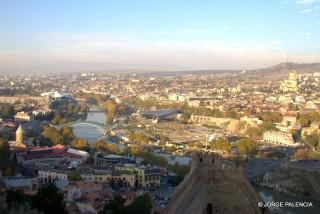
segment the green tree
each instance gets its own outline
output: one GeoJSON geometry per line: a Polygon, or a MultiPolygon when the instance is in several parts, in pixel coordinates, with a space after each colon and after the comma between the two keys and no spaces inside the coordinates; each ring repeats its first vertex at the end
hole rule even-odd
{"type": "Polygon", "coordinates": [[[59,144],[63,144],[64,143],[64,139],[61,133],[59,133],[56,129],[56,128],[48,126],[45,126],[43,131],[42,131],[41,135],[52,144],[55,145],[59,144]]]}
{"type": "Polygon", "coordinates": [[[253,127],[249,127],[246,132],[247,135],[249,135],[249,137],[256,138],[260,137],[261,135],[262,137],[263,131],[261,128],[253,127]]]}
{"type": "Polygon", "coordinates": [[[111,124],[117,111],[118,106],[116,102],[112,99],[110,99],[106,102],[107,114],[107,123],[110,124],[111,124]]]}
{"type": "Polygon", "coordinates": [[[147,144],[149,141],[150,140],[149,137],[146,136],[140,133],[136,132],[132,132],[130,133],[129,134],[129,139],[132,143],[133,142],[140,144],[147,144]]]}
{"type": "Polygon", "coordinates": [[[102,213],[107,214],[123,214],[127,213],[127,211],[124,204],[125,203],[125,199],[120,196],[121,195],[116,195],[113,199],[109,200],[105,205],[102,213]]]}
{"type": "Polygon", "coordinates": [[[311,145],[315,147],[317,147],[319,143],[317,136],[310,135],[306,137],[306,141],[311,145]]]}
{"type": "Polygon", "coordinates": [[[256,141],[255,141],[251,139],[245,138],[247,139],[242,139],[237,143],[237,147],[238,151],[241,155],[250,156],[256,154],[257,150],[257,145],[256,141]]]}
{"type": "Polygon", "coordinates": [[[69,127],[65,127],[61,128],[59,132],[60,132],[63,137],[64,140],[64,144],[68,145],[69,144],[76,138],[75,134],[73,133],[73,129],[69,127]]]}
{"type": "Polygon", "coordinates": [[[165,145],[168,140],[169,142],[169,138],[168,137],[164,135],[160,135],[159,140],[160,145],[165,145]]]}
{"type": "Polygon", "coordinates": [[[105,151],[109,153],[117,154],[120,153],[120,149],[114,144],[105,144],[104,148],[104,152],[105,151]]]}
{"type": "MultiPolygon", "coordinates": [[[[40,212],[36,209],[31,207],[28,202],[24,204],[14,204],[12,208],[5,213],[8,214],[40,214],[43,212],[40,212]]],[[[0,212],[1,214],[1,210],[0,212]]]]}
{"type": "Polygon", "coordinates": [[[133,214],[150,214],[151,212],[152,206],[152,202],[148,194],[142,194],[144,195],[137,196],[129,206],[127,207],[128,213],[133,214]]]}
{"type": "Polygon", "coordinates": [[[53,125],[57,125],[61,123],[62,118],[60,114],[58,113],[59,114],[55,114],[55,116],[52,120],[51,122],[53,125]]]}
{"type": "Polygon", "coordinates": [[[8,143],[8,142],[2,139],[0,139],[0,164],[5,164],[9,161],[10,151],[10,147],[8,143]]]}
{"type": "Polygon", "coordinates": [[[12,118],[14,117],[14,111],[13,106],[10,105],[6,103],[5,103],[3,104],[2,104],[0,113],[1,117],[5,119],[12,118]]]}
{"type": "Polygon", "coordinates": [[[48,186],[41,189],[38,192],[32,199],[32,206],[36,208],[40,211],[44,212],[44,214],[53,214],[62,213],[60,214],[66,213],[64,201],[63,202],[64,197],[62,193],[60,193],[55,185],[51,184],[48,185],[48,186]]]}
{"type": "Polygon", "coordinates": [[[7,192],[6,199],[9,211],[13,206],[20,204],[30,203],[31,199],[30,197],[25,194],[24,193],[22,190],[8,190],[7,192]]]}
{"type": "Polygon", "coordinates": [[[184,177],[187,173],[188,175],[189,169],[190,171],[190,166],[186,165],[181,165],[177,162],[176,161],[174,165],[168,165],[168,169],[172,172],[174,172],[177,176],[182,178],[182,181],[184,177]]]}
{"type": "Polygon", "coordinates": [[[212,143],[212,149],[217,150],[224,152],[225,152],[229,153],[231,149],[231,144],[229,143],[227,139],[219,139],[213,142],[212,143]]]}
{"type": "Polygon", "coordinates": [[[310,121],[308,117],[305,115],[304,116],[300,116],[297,120],[298,123],[302,125],[300,126],[307,127],[310,125],[310,121]]]}

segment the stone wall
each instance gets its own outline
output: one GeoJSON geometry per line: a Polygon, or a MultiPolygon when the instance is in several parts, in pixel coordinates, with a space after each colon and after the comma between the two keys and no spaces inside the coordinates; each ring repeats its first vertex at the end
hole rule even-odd
{"type": "Polygon", "coordinates": [[[244,175],[242,167],[237,167],[231,162],[226,162],[219,156],[215,154],[201,153],[196,153],[193,158],[190,172],[186,177],[184,181],[179,185],[172,198],[167,213],[171,214],[180,213],[239,213],[269,213],[269,210],[260,210],[257,205],[261,199],[244,175]]]}

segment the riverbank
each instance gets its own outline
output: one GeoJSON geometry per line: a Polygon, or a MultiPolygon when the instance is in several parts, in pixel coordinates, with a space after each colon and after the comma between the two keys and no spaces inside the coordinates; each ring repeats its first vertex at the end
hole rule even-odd
{"type": "Polygon", "coordinates": [[[301,198],[315,200],[320,202],[320,173],[315,171],[309,171],[301,169],[281,168],[274,171],[270,172],[265,175],[262,183],[260,185],[265,186],[279,192],[282,192],[289,195],[296,196],[301,198]]]}
{"type": "Polygon", "coordinates": [[[272,211],[280,211],[291,214],[319,214],[320,212],[320,202],[315,200],[305,199],[280,192],[274,190],[266,187],[260,186],[256,186],[255,188],[258,193],[261,197],[265,203],[269,205],[268,208],[272,211]],[[291,203],[300,202],[305,202],[312,205],[311,207],[291,207],[287,205],[281,205],[280,202],[283,202],[283,204],[293,202],[291,203]],[[275,202],[274,205],[270,205],[273,204],[270,202],[275,202]]]}

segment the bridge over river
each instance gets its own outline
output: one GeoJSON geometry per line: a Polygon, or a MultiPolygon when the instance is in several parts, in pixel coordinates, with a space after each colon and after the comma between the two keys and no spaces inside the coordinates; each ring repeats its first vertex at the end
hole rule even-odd
{"type": "Polygon", "coordinates": [[[112,129],[116,127],[115,125],[107,125],[102,123],[89,121],[83,120],[79,120],[75,121],[58,125],[51,125],[59,130],[64,127],[73,127],[86,125],[89,126],[96,128],[102,135],[106,135],[107,132],[112,129]]]}

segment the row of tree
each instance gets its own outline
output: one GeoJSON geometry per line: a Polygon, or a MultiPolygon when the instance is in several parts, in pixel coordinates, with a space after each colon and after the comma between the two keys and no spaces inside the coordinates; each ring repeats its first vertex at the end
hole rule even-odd
{"type": "Polygon", "coordinates": [[[103,152],[111,153],[114,154],[118,154],[120,153],[120,149],[114,144],[105,143],[105,142],[101,140],[102,141],[97,141],[95,145],[95,147],[96,151],[103,152]]]}
{"type": "MultiPolygon", "coordinates": [[[[244,139],[240,139],[236,144],[236,147],[238,151],[239,154],[243,156],[251,156],[257,153],[257,144],[255,140],[248,138],[242,138],[244,139]]],[[[211,142],[210,141],[211,147],[214,150],[222,151],[220,152],[224,153],[229,153],[231,150],[232,146],[229,141],[225,138],[221,138],[211,142]]]]}
{"type": "Polygon", "coordinates": [[[68,98],[68,99],[63,98],[62,100],[57,100],[52,103],[52,107],[55,111],[54,117],[51,122],[52,124],[56,125],[66,123],[75,119],[77,119],[82,115],[86,115],[88,107],[86,104],[80,104],[77,102],[68,98]]]}
{"type": "Polygon", "coordinates": [[[122,196],[118,195],[113,198],[106,203],[103,210],[100,214],[150,214],[151,212],[152,206],[152,202],[148,194],[144,194],[134,198],[133,202],[128,205],[125,205],[126,201],[122,196]]]}
{"type": "Polygon", "coordinates": [[[0,118],[5,119],[11,119],[13,118],[15,113],[14,110],[13,106],[9,104],[5,103],[4,103],[0,105],[0,118]]]}
{"type": "Polygon", "coordinates": [[[320,150],[320,133],[315,132],[311,134],[306,136],[305,138],[307,142],[308,143],[316,148],[319,148],[320,150]]]}
{"type": "Polygon", "coordinates": [[[300,160],[320,160],[320,153],[315,151],[313,151],[309,149],[301,148],[296,151],[294,155],[295,159],[300,160]]]}
{"type": "Polygon", "coordinates": [[[70,145],[75,148],[78,149],[87,151],[89,149],[89,145],[86,139],[77,138],[73,132],[72,128],[68,127],[64,127],[59,130],[59,131],[54,127],[48,126],[44,126],[44,130],[42,131],[41,136],[43,137],[43,141],[46,145],[50,145],[50,146],[59,144],[64,145],[70,145]]]}
{"type": "Polygon", "coordinates": [[[7,207],[7,213],[18,213],[19,209],[23,213],[36,213],[53,214],[62,213],[60,214],[66,213],[64,201],[63,202],[64,197],[63,194],[58,191],[57,187],[51,184],[46,187],[40,189],[35,196],[26,195],[22,190],[11,190],[7,191],[6,195],[7,207]]]}
{"type": "Polygon", "coordinates": [[[308,127],[313,122],[319,122],[320,120],[320,114],[317,112],[313,111],[312,113],[304,114],[299,115],[298,120],[297,118],[297,122],[303,126],[304,127],[308,127]]]}

